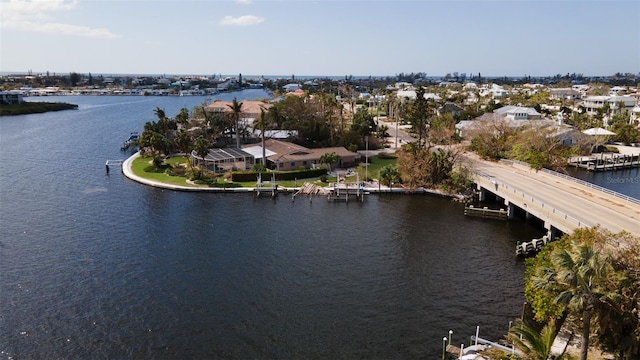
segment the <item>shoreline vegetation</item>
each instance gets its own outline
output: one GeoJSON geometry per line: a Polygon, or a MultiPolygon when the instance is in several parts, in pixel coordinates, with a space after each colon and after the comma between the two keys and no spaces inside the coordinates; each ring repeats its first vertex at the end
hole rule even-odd
{"type": "MultiPolygon", "coordinates": [[[[197,191],[210,191],[215,190],[224,191],[249,192],[255,190],[257,186],[256,181],[244,182],[235,182],[220,176],[209,176],[205,174],[200,180],[190,180],[187,158],[183,156],[174,156],[167,159],[158,167],[153,166],[152,156],[142,156],[137,152],[123,163],[123,169],[123,173],[132,180],[148,185],[174,190],[197,191]],[[153,183],[153,185],[147,182],[139,181],[136,177],[153,183]],[[131,177],[126,175],[128,171],[133,176],[131,177]],[[129,167],[127,171],[124,167],[129,167]]],[[[365,191],[372,192],[398,192],[410,194],[428,194],[445,197],[460,201],[466,200],[464,196],[436,189],[429,189],[421,187],[416,189],[408,189],[398,185],[391,187],[379,184],[379,178],[365,185],[365,191]]],[[[294,192],[298,190],[306,183],[310,183],[319,187],[329,187],[336,182],[337,178],[334,174],[327,176],[289,180],[276,181],[278,188],[284,192],[294,192]]],[[[380,168],[387,166],[390,162],[395,163],[395,159],[378,158],[377,156],[370,156],[369,173],[377,173],[380,168]]],[[[361,166],[351,172],[351,176],[341,176],[341,180],[351,183],[356,182],[359,174],[363,179],[365,169],[361,166]]],[[[271,181],[265,177],[263,183],[271,181]]]]}
{"type": "Polygon", "coordinates": [[[17,104],[4,104],[0,105],[0,116],[7,116],[42,113],[54,111],[73,110],[78,109],[78,105],[74,104],[58,102],[24,102],[17,104]]]}

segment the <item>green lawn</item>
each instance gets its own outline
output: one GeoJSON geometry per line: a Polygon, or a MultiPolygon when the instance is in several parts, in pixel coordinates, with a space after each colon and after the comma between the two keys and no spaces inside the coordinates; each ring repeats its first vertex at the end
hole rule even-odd
{"type": "MultiPolygon", "coordinates": [[[[131,167],[134,174],[143,178],[169,184],[176,185],[196,187],[202,187],[187,183],[187,176],[172,176],[163,171],[166,169],[160,169],[154,170],[151,161],[151,157],[137,157],[132,163],[131,167]]],[[[180,157],[179,157],[169,159],[169,162],[174,164],[180,162],[180,157]]],[[[182,156],[182,162],[187,160],[182,156]]]]}
{"type": "MultiPolygon", "coordinates": [[[[221,178],[208,178],[203,181],[199,181],[199,185],[187,183],[187,176],[173,176],[168,174],[165,170],[169,169],[169,165],[174,166],[178,164],[187,164],[187,158],[180,156],[173,157],[164,161],[165,165],[159,169],[153,169],[151,162],[151,157],[139,157],[134,160],[131,167],[134,174],[143,178],[157,181],[168,184],[195,187],[221,187],[232,188],[239,187],[252,188],[256,187],[256,182],[238,182],[232,183],[226,182],[221,178]]],[[[288,188],[299,187],[306,182],[310,182],[320,186],[327,186],[329,183],[321,183],[317,177],[308,179],[300,179],[296,181],[278,181],[277,183],[279,186],[288,188]]],[[[335,181],[335,177],[328,177],[328,182],[335,181]]]]}
{"type": "MultiPolygon", "coordinates": [[[[384,166],[391,165],[395,165],[398,159],[394,158],[388,159],[386,158],[382,159],[377,155],[369,157],[369,164],[366,170],[364,162],[360,164],[356,170],[360,176],[361,181],[365,179],[365,173],[368,173],[369,179],[379,179],[379,175],[380,171],[384,166]]],[[[355,181],[356,177],[352,175],[352,177],[347,178],[348,181],[355,181]]]]}

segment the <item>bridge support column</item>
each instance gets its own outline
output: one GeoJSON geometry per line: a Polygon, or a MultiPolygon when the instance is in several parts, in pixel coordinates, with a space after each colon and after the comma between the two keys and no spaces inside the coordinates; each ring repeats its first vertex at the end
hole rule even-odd
{"type": "Polygon", "coordinates": [[[481,187],[479,187],[479,201],[481,201],[481,202],[486,200],[486,196],[487,190],[481,187]]]}
{"type": "Polygon", "coordinates": [[[516,206],[513,203],[509,202],[507,203],[508,209],[508,219],[513,219],[515,215],[516,206]]]}
{"type": "Polygon", "coordinates": [[[526,208],[525,210],[525,218],[526,220],[530,220],[533,216],[530,212],[526,211],[526,208]]]}
{"type": "Polygon", "coordinates": [[[554,227],[550,225],[549,230],[550,239],[555,239],[561,236],[562,234],[563,233],[554,227]]]}

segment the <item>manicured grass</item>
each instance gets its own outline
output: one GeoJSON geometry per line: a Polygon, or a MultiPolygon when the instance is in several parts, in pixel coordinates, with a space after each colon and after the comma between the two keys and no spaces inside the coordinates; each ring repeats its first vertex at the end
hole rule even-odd
{"type": "MultiPolygon", "coordinates": [[[[220,178],[214,178],[206,177],[205,179],[194,181],[196,184],[187,183],[187,176],[174,176],[167,174],[166,170],[171,166],[182,164],[187,164],[187,158],[182,156],[179,156],[164,160],[164,166],[158,169],[154,169],[151,163],[151,157],[140,157],[135,159],[131,166],[134,174],[143,178],[169,184],[193,187],[237,188],[239,187],[252,188],[256,188],[256,182],[241,182],[229,183],[220,178]]],[[[295,186],[299,187],[306,182],[310,182],[323,187],[328,185],[328,183],[321,183],[317,177],[308,179],[299,179],[296,181],[278,181],[277,184],[282,187],[291,188],[295,186]]],[[[328,177],[327,182],[335,181],[335,177],[328,177]]]]}
{"type": "MultiPolygon", "coordinates": [[[[169,184],[176,185],[196,187],[203,187],[201,186],[194,185],[187,183],[187,176],[172,176],[163,171],[166,169],[153,169],[151,162],[151,157],[140,157],[133,160],[131,167],[134,174],[143,178],[169,184]]],[[[172,159],[178,159],[177,157],[172,159]]]]}
{"type": "MultiPolygon", "coordinates": [[[[356,170],[359,173],[361,181],[365,179],[365,173],[368,173],[369,179],[379,179],[380,170],[384,167],[388,165],[395,165],[398,159],[394,158],[389,159],[387,158],[381,158],[377,155],[369,157],[369,164],[366,170],[364,162],[361,164],[359,166],[356,170]]],[[[353,181],[357,177],[353,176],[346,179],[353,181]]]]}

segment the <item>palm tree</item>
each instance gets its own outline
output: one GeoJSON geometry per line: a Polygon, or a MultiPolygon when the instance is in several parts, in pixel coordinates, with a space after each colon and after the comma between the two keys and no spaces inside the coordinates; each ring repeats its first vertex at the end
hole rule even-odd
{"type": "Polygon", "coordinates": [[[154,110],[154,114],[157,116],[158,120],[161,120],[166,118],[166,115],[164,110],[158,107],[157,106],[154,110]]]}
{"type": "Polygon", "coordinates": [[[242,102],[238,102],[236,98],[234,97],[232,104],[228,105],[227,106],[233,111],[233,115],[234,125],[236,137],[236,144],[237,148],[240,148],[240,134],[239,127],[240,115],[242,111],[242,102]]]}
{"type": "Polygon", "coordinates": [[[558,303],[566,306],[569,313],[582,318],[582,337],[580,359],[586,360],[588,352],[592,318],[598,305],[606,302],[614,295],[606,291],[606,284],[609,279],[609,274],[613,275],[613,270],[608,255],[600,255],[591,244],[578,244],[574,242],[569,249],[559,249],[551,254],[551,266],[540,268],[534,280],[536,285],[549,290],[558,292],[556,299],[558,303]]]}
{"type": "Polygon", "coordinates": [[[522,353],[522,357],[527,360],[547,360],[550,354],[556,333],[555,328],[555,323],[551,322],[545,325],[540,332],[532,327],[528,326],[518,319],[518,323],[511,330],[507,337],[507,340],[512,343],[522,353]]]}
{"type": "Polygon", "coordinates": [[[266,167],[266,159],[265,138],[265,134],[266,128],[268,124],[267,114],[264,109],[264,108],[261,107],[260,112],[261,110],[259,121],[255,123],[254,124],[254,132],[257,127],[258,127],[260,128],[261,134],[262,160],[262,164],[266,167]]]}
{"type": "Polygon", "coordinates": [[[328,168],[328,171],[331,172],[331,164],[333,164],[339,161],[339,156],[334,152],[330,152],[332,153],[326,153],[321,156],[319,160],[321,164],[327,164],[328,168]]]}
{"type": "Polygon", "coordinates": [[[399,170],[397,169],[395,165],[385,165],[380,171],[380,180],[382,184],[389,186],[393,183],[399,183],[401,178],[399,170]]]}
{"type": "Polygon", "coordinates": [[[207,138],[200,138],[195,142],[194,150],[195,150],[197,155],[202,158],[203,162],[202,163],[201,169],[202,173],[204,173],[206,169],[206,162],[205,157],[208,155],[209,151],[210,144],[207,138]]]}

